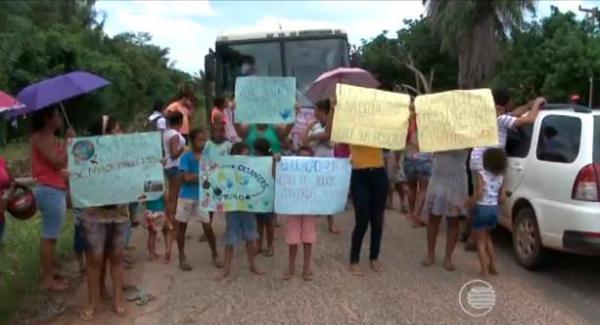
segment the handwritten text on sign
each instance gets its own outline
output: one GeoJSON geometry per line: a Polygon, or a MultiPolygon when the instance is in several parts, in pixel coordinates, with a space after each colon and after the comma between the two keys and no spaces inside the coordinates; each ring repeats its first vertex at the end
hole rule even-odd
{"type": "Polygon", "coordinates": [[[209,211],[237,211],[260,212],[273,212],[273,202],[274,180],[272,174],[272,157],[225,156],[216,158],[214,161],[201,163],[199,180],[200,184],[200,197],[201,209],[209,211]]]}
{"type": "Polygon", "coordinates": [[[350,182],[351,166],[348,159],[297,157],[283,157],[277,165],[275,193],[275,213],[290,214],[329,215],[344,211],[347,201],[350,182]]]}
{"type": "Polygon", "coordinates": [[[139,200],[151,200],[159,198],[164,192],[163,168],[161,163],[162,155],[162,150],[160,133],[156,132],[76,138],[68,140],[68,162],[70,189],[74,207],[81,208],[135,202],[139,200]]]}
{"type": "Polygon", "coordinates": [[[419,141],[419,147],[421,151],[428,152],[442,151],[475,147],[497,145],[498,141],[497,127],[495,107],[491,91],[487,89],[478,89],[476,90],[457,90],[428,95],[418,96],[415,100],[419,141]]]}
{"type": "Polygon", "coordinates": [[[335,142],[398,150],[405,148],[408,124],[410,97],[407,95],[341,84],[338,84],[336,90],[337,100],[332,129],[332,140],[335,142]]]}
{"type": "Polygon", "coordinates": [[[282,123],[289,124],[294,123],[295,119],[296,87],[296,79],[293,77],[237,77],[235,87],[236,109],[235,118],[236,122],[276,124],[282,123]]]}

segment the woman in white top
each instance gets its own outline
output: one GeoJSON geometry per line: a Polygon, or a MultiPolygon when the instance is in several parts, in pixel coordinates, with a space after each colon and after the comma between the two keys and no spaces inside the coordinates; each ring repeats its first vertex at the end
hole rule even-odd
{"type": "Polygon", "coordinates": [[[168,124],[167,130],[163,132],[163,145],[165,156],[165,165],[164,167],[165,177],[167,181],[167,192],[165,193],[166,205],[166,209],[165,214],[170,223],[174,220],[174,216],[177,205],[177,201],[180,184],[179,169],[179,159],[185,149],[185,139],[178,131],[183,122],[183,115],[179,112],[170,112],[166,117],[168,124]]]}
{"type": "MultiPolygon", "coordinates": [[[[333,146],[329,140],[329,137],[326,132],[326,124],[328,121],[331,104],[329,99],[323,100],[316,103],[315,114],[316,120],[308,125],[303,138],[304,140],[304,144],[310,147],[314,153],[314,157],[320,157],[333,158],[333,146]]],[[[328,228],[331,233],[336,234],[340,233],[339,229],[335,226],[334,220],[332,215],[328,215],[328,228]]]]}
{"type": "Polygon", "coordinates": [[[476,176],[477,178],[476,187],[473,196],[467,201],[467,205],[473,209],[472,231],[476,242],[481,268],[481,275],[486,276],[490,274],[497,275],[495,252],[490,234],[490,230],[494,229],[497,224],[499,209],[499,205],[504,201],[506,197],[504,185],[504,176],[507,166],[507,157],[502,148],[488,148],[483,155],[483,170],[479,170],[476,176]]]}

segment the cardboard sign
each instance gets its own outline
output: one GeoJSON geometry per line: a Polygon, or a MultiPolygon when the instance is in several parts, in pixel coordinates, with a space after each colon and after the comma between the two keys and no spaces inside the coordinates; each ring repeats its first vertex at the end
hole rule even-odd
{"type": "Polygon", "coordinates": [[[336,93],[337,99],[332,128],[332,141],[339,143],[344,143],[372,147],[399,150],[405,148],[408,125],[410,97],[407,95],[341,84],[337,84],[336,93]]]}
{"type": "Polygon", "coordinates": [[[201,163],[199,179],[200,184],[200,205],[202,210],[219,212],[226,211],[273,212],[274,181],[272,174],[272,157],[227,156],[215,158],[213,161],[201,163]]]}
{"type": "Polygon", "coordinates": [[[275,212],[280,214],[299,215],[330,215],[344,211],[346,205],[350,183],[351,165],[348,159],[301,157],[283,157],[277,164],[275,194],[275,212]]]}
{"type": "Polygon", "coordinates": [[[74,207],[81,208],[130,203],[138,201],[153,200],[162,196],[164,191],[164,181],[162,161],[162,147],[161,136],[159,132],[112,135],[68,139],[68,162],[70,191],[74,207]]]}
{"type": "Polygon", "coordinates": [[[235,121],[251,124],[263,123],[266,124],[289,124],[294,123],[295,119],[296,87],[296,81],[295,77],[239,77],[236,79],[235,92],[236,106],[235,121]]]}
{"type": "Polygon", "coordinates": [[[434,152],[485,146],[494,146],[498,144],[498,135],[495,106],[492,94],[489,89],[479,89],[475,90],[456,90],[433,94],[418,96],[415,100],[415,106],[420,150],[424,152],[434,152]]]}

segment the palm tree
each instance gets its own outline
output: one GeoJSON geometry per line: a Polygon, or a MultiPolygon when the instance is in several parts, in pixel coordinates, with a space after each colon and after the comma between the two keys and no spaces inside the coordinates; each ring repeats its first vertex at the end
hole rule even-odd
{"type": "Polygon", "coordinates": [[[512,29],[517,28],[522,24],[525,11],[535,12],[535,0],[502,0],[498,1],[484,0],[462,0],[458,1],[438,0],[423,0],[427,7],[427,16],[431,21],[433,30],[441,35],[442,41],[442,50],[453,50],[457,51],[459,63],[458,83],[460,88],[467,89],[478,87],[492,74],[498,55],[498,41],[506,36],[512,29]]]}

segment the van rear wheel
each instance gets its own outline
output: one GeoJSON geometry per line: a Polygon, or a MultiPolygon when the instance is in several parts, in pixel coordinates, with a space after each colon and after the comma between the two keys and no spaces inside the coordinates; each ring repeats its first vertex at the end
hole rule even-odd
{"type": "Polygon", "coordinates": [[[519,210],[516,216],[513,231],[513,248],[518,264],[530,270],[537,269],[544,265],[550,256],[550,252],[542,246],[539,229],[535,213],[532,208],[528,207],[519,210]]]}

